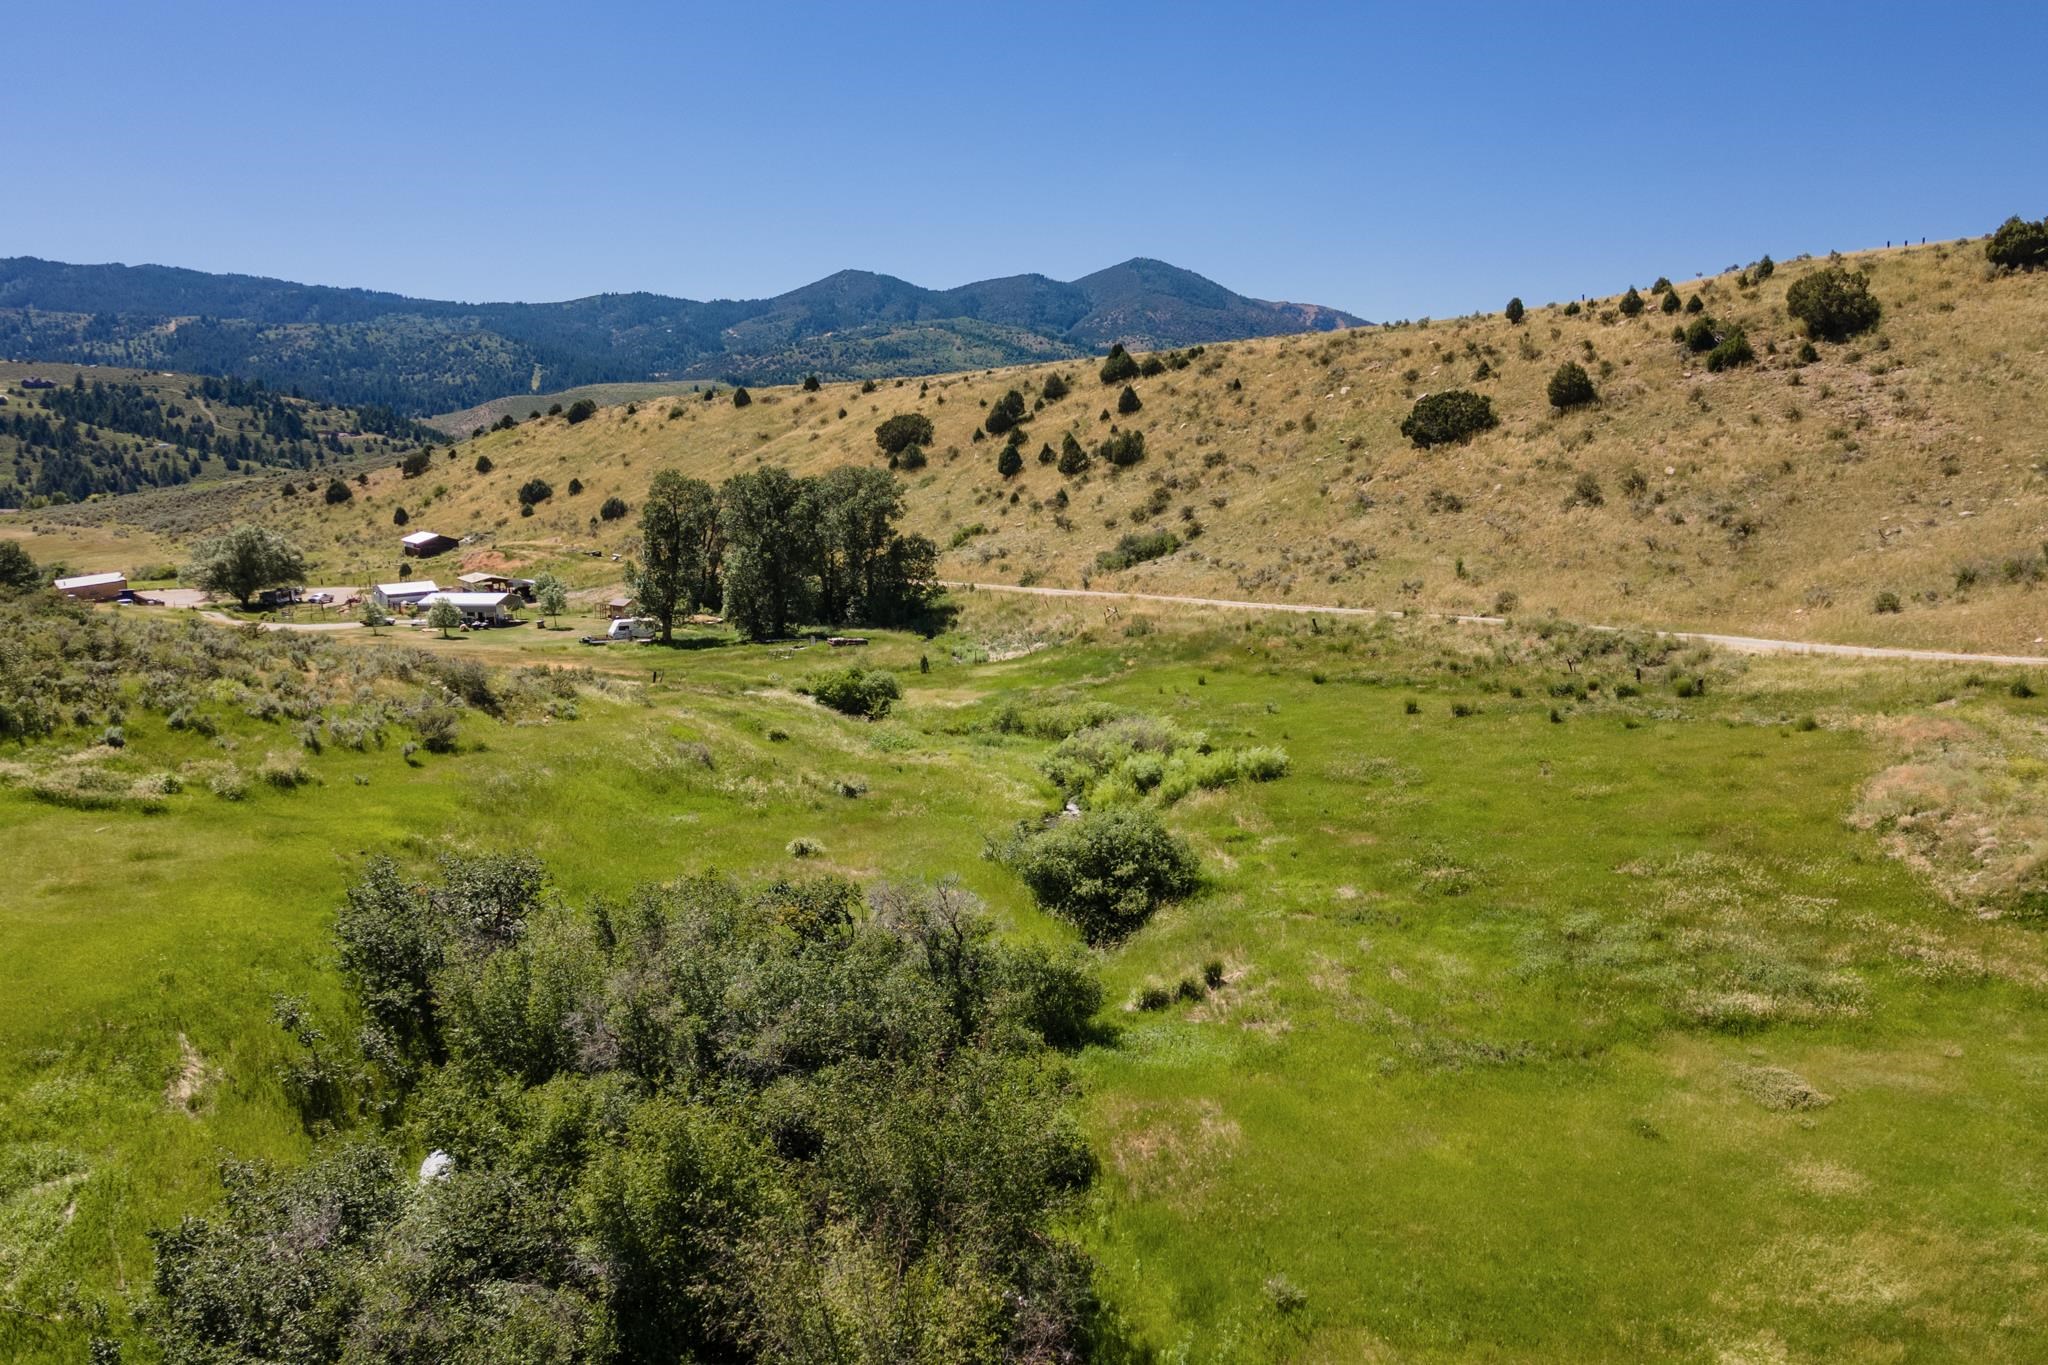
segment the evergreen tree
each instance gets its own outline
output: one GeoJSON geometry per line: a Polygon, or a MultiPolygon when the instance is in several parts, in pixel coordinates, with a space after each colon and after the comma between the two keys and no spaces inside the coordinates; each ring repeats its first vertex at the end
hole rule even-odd
{"type": "Polygon", "coordinates": [[[998,456],[997,469],[1000,476],[1008,480],[1023,470],[1023,461],[1017,447],[1007,445],[998,456]]]}
{"type": "Polygon", "coordinates": [[[1140,376],[1140,365],[1132,358],[1121,343],[1112,346],[1099,372],[1100,381],[1106,385],[1126,382],[1140,376]]]}
{"type": "Polygon", "coordinates": [[[1524,321],[1525,311],[1523,301],[1518,297],[1513,297],[1508,301],[1505,311],[1506,320],[1512,325],[1519,325],[1524,321]]]}
{"type": "Polygon", "coordinates": [[[1120,394],[1117,405],[1117,410],[1119,414],[1128,416],[1139,411],[1143,407],[1142,402],[1133,386],[1126,385],[1120,394]]]}

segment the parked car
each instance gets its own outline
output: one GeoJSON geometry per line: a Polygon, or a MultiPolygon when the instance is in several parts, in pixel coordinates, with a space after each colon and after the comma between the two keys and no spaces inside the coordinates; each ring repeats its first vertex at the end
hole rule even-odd
{"type": "Polygon", "coordinates": [[[334,599],[332,594],[326,591],[316,591],[306,595],[304,600],[310,604],[318,604],[323,605],[332,603],[334,599]]]}

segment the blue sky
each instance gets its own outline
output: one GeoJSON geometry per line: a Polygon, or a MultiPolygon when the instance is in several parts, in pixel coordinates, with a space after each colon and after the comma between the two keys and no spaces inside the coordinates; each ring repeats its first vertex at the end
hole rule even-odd
{"type": "Polygon", "coordinates": [[[1982,233],[2011,213],[2048,214],[2048,123],[2039,108],[2048,5],[1322,5],[884,6],[108,4],[71,0],[11,41],[0,90],[9,171],[0,187],[0,255],[172,264],[465,299],[555,299],[630,288],[707,298],[774,294],[846,266],[878,270],[937,287],[1027,270],[1067,279],[1135,255],[1160,256],[1248,294],[1332,304],[1378,320],[1604,292],[1772,255],[1982,233]]]}

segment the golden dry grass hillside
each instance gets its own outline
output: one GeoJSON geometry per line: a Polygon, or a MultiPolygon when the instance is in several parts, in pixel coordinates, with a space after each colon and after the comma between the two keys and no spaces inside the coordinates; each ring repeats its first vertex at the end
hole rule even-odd
{"type": "Polygon", "coordinates": [[[346,505],[279,495],[277,479],[73,510],[76,516],[133,523],[181,539],[236,517],[278,523],[303,539],[327,572],[363,580],[397,571],[395,507],[408,509],[411,528],[474,537],[502,563],[580,565],[580,582],[616,581],[610,554],[630,552],[636,521],[598,519],[607,497],[635,506],[654,472],[670,467],[711,481],[764,462],[812,473],[845,462],[882,462],[874,427],[896,413],[923,412],[936,427],[928,467],[906,474],[910,525],[938,541],[948,577],[1452,612],[1553,613],[1576,620],[1859,642],[2030,652],[2048,633],[2043,415],[2048,403],[2048,276],[1992,274],[1976,241],[1856,254],[1884,311],[1878,328],[1800,361],[1801,327],[1786,314],[1786,289],[1825,261],[1794,260],[1754,285],[1735,273],[1675,284],[1725,328],[1745,328],[1756,363],[1716,374],[1671,336],[1688,313],[1623,315],[1615,298],[1531,307],[1519,326],[1496,314],[1208,347],[1185,365],[1134,381],[1141,409],[1117,415],[1119,393],[1082,362],[803,390],[756,390],[745,408],[719,396],[610,406],[580,425],[549,417],[457,445],[419,479],[380,468],[346,505]],[[1501,421],[1466,444],[1417,449],[1399,431],[1417,397],[1457,386],[1488,396],[1501,421]],[[1023,471],[1006,479],[997,470],[1000,439],[973,440],[991,404],[1014,387],[1032,408],[1056,372],[1072,392],[1028,415],[1023,471]],[[1134,467],[1065,476],[1039,456],[1071,435],[1091,451],[1115,427],[1143,431],[1148,455],[1134,467]],[[1171,530],[1181,548],[1117,573],[1097,569],[1098,555],[1128,533],[1171,530]],[[1563,414],[1549,406],[1545,385],[1563,361],[1582,363],[1600,392],[1597,404],[1563,414]],[[523,518],[515,490],[535,477],[555,493],[523,518]]]}

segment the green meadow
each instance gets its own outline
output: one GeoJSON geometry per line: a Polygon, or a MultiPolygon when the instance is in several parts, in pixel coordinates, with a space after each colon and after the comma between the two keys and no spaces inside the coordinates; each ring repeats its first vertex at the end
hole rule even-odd
{"type": "Polygon", "coordinates": [[[2048,1064],[2041,927],[2003,890],[2030,867],[2048,704],[2011,676],[1929,666],[1723,656],[1522,623],[1505,629],[1160,610],[1119,617],[968,593],[945,635],[876,634],[857,661],[898,675],[903,701],[872,723],[828,712],[797,689],[845,653],[694,632],[680,648],[588,647],[531,627],[442,642],[412,631],[328,636],[310,668],[330,675],[355,654],[412,647],[508,670],[553,669],[552,702],[462,716],[452,752],[411,751],[402,728],[363,748],[305,745],[293,725],[229,707],[211,736],[132,703],[109,750],[97,714],[0,751],[0,1358],[72,1362],[100,1335],[146,1360],[152,1229],[214,1202],[225,1156],[303,1160],[317,1145],[285,1094],[277,996],[348,1018],[328,929],[344,890],[379,853],[423,873],[443,853],[532,851],[570,902],[714,868],[742,876],[833,870],[865,882],[958,880],[1016,937],[1075,939],[988,850],[1062,799],[1040,767],[1056,742],[1027,718],[1084,702],[1166,721],[1220,749],[1284,749],[1286,775],[1149,800],[1201,856],[1200,888],[1095,957],[1107,989],[1096,1040],[1071,1058],[1099,1174],[1071,1231],[1095,1258],[1107,1357],[1167,1361],[2021,1361],[2048,1358],[2048,1064]],[[74,800],[78,770],[187,776],[151,799],[74,800]],[[1940,799],[1895,800],[1946,762],[1940,799]],[[248,778],[214,793],[223,764],[248,778]]]}

